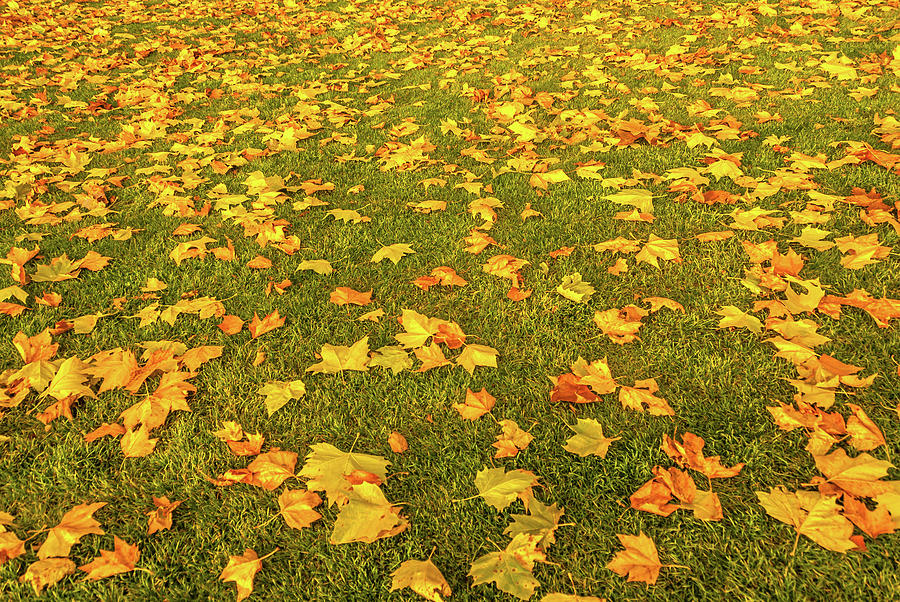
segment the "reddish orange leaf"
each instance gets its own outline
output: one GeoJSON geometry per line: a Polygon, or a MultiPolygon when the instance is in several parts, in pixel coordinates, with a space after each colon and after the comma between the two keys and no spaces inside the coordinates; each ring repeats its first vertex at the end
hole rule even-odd
{"type": "Polygon", "coordinates": [[[237,316],[233,315],[225,315],[218,327],[221,330],[226,334],[231,335],[236,334],[242,330],[244,323],[244,321],[237,316]]]}

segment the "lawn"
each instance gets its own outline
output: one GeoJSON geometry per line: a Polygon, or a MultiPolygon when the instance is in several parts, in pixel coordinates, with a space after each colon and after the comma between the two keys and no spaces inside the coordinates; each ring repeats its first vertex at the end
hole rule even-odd
{"type": "Polygon", "coordinates": [[[900,475],[891,462],[900,456],[900,123],[900,8],[892,0],[517,2],[119,1],[5,0],[0,11],[0,598],[4,600],[242,600],[515,600],[887,600],[900,592],[900,475]]]}

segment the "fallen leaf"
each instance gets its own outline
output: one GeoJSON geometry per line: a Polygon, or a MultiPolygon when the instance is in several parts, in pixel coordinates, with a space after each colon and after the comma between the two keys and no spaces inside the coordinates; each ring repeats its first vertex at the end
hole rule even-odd
{"type": "Polygon", "coordinates": [[[339,305],[347,305],[351,304],[361,306],[368,305],[372,300],[372,291],[364,292],[357,291],[351,288],[345,287],[338,287],[330,294],[330,302],[339,305]]]}
{"type": "Polygon", "coordinates": [[[664,434],[661,449],[680,466],[699,471],[710,479],[717,478],[728,478],[738,475],[745,464],[741,463],[729,468],[721,464],[720,456],[705,457],[703,453],[705,442],[702,438],[686,431],[682,436],[682,443],[664,434]]]}
{"type": "Polygon", "coordinates": [[[480,496],[490,505],[501,511],[511,504],[516,498],[525,495],[529,497],[528,490],[537,484],[537,477],[530,471],[515,469],[507,472],[502,468],[484,468],[476,473],[475,484],[480,496]]]}
{"type": "Polygon", "coordinates": [[[74,562],[67,558],[46,558],[35,562],[31,564],[23,575],[19,577],[19,583],[29,583],[33,588],[36,595],[40,595],[44,587],[51,586],[59,582],[62,578],[75,572],[76,566],[74,562]]]}
{"type": "Polygon", "coordinates": [[[643,326],[641,319],[649,314],[646,311],[634,305],[628,305],[620,310],[615,308],[603,311],[595,311],[593,322],[614,342],[621,345],[638,339],[636,333],[643,326]]]}
{"type": "Polygon", "coordinates": [[[404,453],[408,448],[408,444],[406,439],[403,435],[396,431],[393,431],[388,438],[388,443],[394,453],[404,453]]]}
{"type": "Polygon", "coordinates": [[[379,539],[395,535],[405,530],[409,522],[399,514],[400,510],[388,502],[379,486],[365,481],[353,486],[347,496],[348,502],[342,506],[335,522],[334,529],[328,540],[333,544],[340,544],[356,542],[371,543],[379,539]]]}
{"type": "Polygon", "coordinates": [[[816,466],[826,477],[828,482],[856,497],[874,497],[892,490],[892,484],[880,480],[893,465],[887,461],[877,459],[867,453],[863,453],[852,459],[843,449],[839,448],[832,453],[822,456],[814,456],[816,466]]]}
{"type": "Polygon", "coordinates": [[[463,367],[469,374],[473,374],[476,366],[492,367],[496,368],[498,351],[495,349],[484,345],[474,344],[468,344],[456,360],[456,364],[463,367]]]}
{"type": "Polygon", "coordinates": [[[504,529],[504,534],[513,537],[522,534],[538,537],[538,546],[546,552],[550,547],[555,541],[555,532],[559,525],[559,521],[564,514],[564,510],[557,507],[555,503],[549,506],[543,504],[536,500],[530,500],[527,515],[517,514],[511,515],[512,522],[504,529]]]}
{"type": "Polygon", "coordinates": [[[258,389],[257,394],[266,396],[265,403],[269,417],[285,405],[292,399],[299,399],[307,392],[304,384],[300,379],[291,381],[272,381],[265,384],[258,389]]]}
{"type": "Polygon", "coordinates": [[[17,537],[13,532],[8,531],[0,532],[0,567],[2,567],[6,562],[24,554],[25,550],[24,542],[17,537]]]}
{"type": "Polygon", "coordinates": [[[491,411],[495,404],[496,399],[487,392],[483,387],[477,394],[467,388],[465,399],[463,403],[454,403],[453,408],[459,412],[462,418],[473,421],[491,411]]]}
{"type": "Polygon", "coordinates": [[[100,523],[93,518],[93,513],[105,506],[105,501],[87,504],[81,504],[69,510],[55,527],[51,528],[47,538],[37,552],[38,558],[42,560],[52,557],[61,557],[68,556],[72,546],[80,541],[85,535],[92,534],[104,535],[104,531],[100,527],[100,523]]]}
{"type": "Polygon", "coordinates": [[[253,339],[255,339],[267,332],[271,331],[284,325],[285,321],[285,317],[280,317],[278,311],[275,310],[260,320],[255,311],[253,318],[248,327],[253,339]]]}
{"type": "Polygon", "coordinates": [[[235,582],[237,589],[237,602],[247,598],[253,592],[253,582],[256,575],[262,568],[262,561],[253,549],[247,548],[242,555],[230,556],[228,563],[218,578],[223,581],[231,581],[235,582]]]}
{"type": "Polygon", "coordinates": [[[520,534],[514,537],[504,550],[488,553],[476,559],[471,566],[468,575],[473,578],[473,586],[489,583],[493,583],[502,591],[524,600],[529,599],[540,584],[532,574],[535,562],[543,562],[546,555],[538,548],[539,536],[520,534]]]}
{"type": "Polygon", "coordinates": [[[497,437],[497,441],[491,445],[498,449],[494,456],[496,458],[513,457],[526,448],[533,441],[533,436],[519,427],[516,422],[509,420],[502,420],[498,422],[501,427],[501,432],[497,437]]]}
{"type": "Polygon", "coordinates": [[[589,419],[578,419],[576,425],[568,427],[577,433],[569,438],[563,448],[568,451],[583,457],[590,455],[597,455],[605,459],[609,447],[612,443],[621,439],[621,437],[609,438],[604,436],[601,424],[595,420],[589,419]]]}
{"type": "Polygon", "coordinates": [[[244,323],[244,321],[237,316],[233,315],[225,315],[218,327],[221,330],[226,334],[231,335],[236,334],[242,330],[244,323]]]}
{"type": "Polygon", "coordinates": [[[618,552],[606,567],[623,577],[627,575],[627,580],[644,582],[648,584],[656,583],[662,565],[659,560],[657,550],[653,541],[641,531],[638,536],[620,534],[616,534],[625,550],[618,552]]]}
{"type": "Polygon", "coordinates": [[[596,290],[590,283],[583,281],[580,273],[576,272],[574,274],[563,277],[562,283],[556,289],[557,293],[570,300],[580,303],[587,302],[596,290]]]}
{"type": "Polygon", "coordinates": [[[322,361],[307,368],[307,372],[332,374],[341,372],[345,370],[358,371],[367,371],[369,349],[368,344],[368,337],[364,337],[351,346],[335,346],[328,344],[324,344],[321,349],[321,355],[322,361]]]}
{"type": "Polygon", "coordinates": [[[386,480],[386,467],[392,463],[378,456],[353,452],[345,452],[327,443],[310,445],[311,452],[306,456],[305,463],[298,476],[308,478],[307,486],[310,491],[325,491],[330,505],[335,503],[342,504],[346,502],[351,486],[346,477],[354,473],[364,473],[372,475],[379,481],[386,480]]]}
{"type": "Polygon", "coordinates": [[[137,545],[129,544],[114,535],[114,551],[100,550],[100,556],[89,563],[78,568],[88,574],[84,577],[88,580],[95,580],[133,571],[140,555],[137,545]]]}
{"type": "Polygon", "coordinates": [[[331,263],[329,261],[322,259],[315,259],[313,260],[307,260],[301,261],[298,265],[297,270],[306,270],[313,271],[322,275],[330,275],[334,270],[331,263]]]}
{"type": "Polygon", "coordinates": [[[415,253],[415,251],[408,244],[402,243],[395,244],[383,247],[376,252],[371,259],[371,262],[378,263],[386,259],[388,259],[396,265],[404,256],[415,253]]]}
{"type": "Polygon", "coordinates": [[[792,493],[779,485],[768,493],[757,491],[756,494],[768,514],[778,520],[794,527],[798,535],[805,535],[826,549],[844,553],[856,547],[850,540],[854,526],[845,518],[838,513],[837,498],[824,496],[818,492],[800,491],[792,493]]]}
{"type": "Polygon", "coordinates": [[[321,518],[321,514],[313,509],[320,505],[322,501],[318,494],[309,491],[286,489],[278,498],[280,513],[288,526],[297,529],[302,529],[308,527],[314,522],[321,518]]]}
{"type": "Polygon", "coordinates": [[[408,560],[403,562],[391,573],[392,583],[390,591],[394,591],[408,587],[415,593],[432,602],[443,602],[442,596],[452,596],[452,590],[438,568],[429,559],[424,561],[414,560],[408,560]]]}
{"type": "Polygon", "coordinates": [[[847,434],[850,435],[850,444],[855,448],[861,451],[869,451],[886,444],[884,436],[881,431],[861,408],[854,404],[847,404],[853,414],[848,419],[846,424],[847,434]]]}
{"type": "Polygon", "coordinates": [[[151,535],[156,532],[170,529],[172,525],[172,512],[184,501],[178,501],[170,502],[166,496],[159,498],[153,497],[152,499],[156,509],[146,513],[149,518],[147,535],[151,535]]]}

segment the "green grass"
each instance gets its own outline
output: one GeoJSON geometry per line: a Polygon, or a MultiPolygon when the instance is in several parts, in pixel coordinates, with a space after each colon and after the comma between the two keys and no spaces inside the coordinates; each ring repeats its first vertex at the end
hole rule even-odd
{"type": "MultiPolygon", "coordinates": [[[[139,399],[119,389],[75,402],[73,415],[45,426],[34,418],[48,403],[34,392],[0,416],[0,510],[16,515],[15,533],[24,540],[83,502],[107,502],[96,515],[107,534],[86,536],[70,553],[79,567],[112,547],[113,534],[140,547],[140,570],[90,583],[76,574],[45,590],[45,599],[230,599],[236,588],[217,579],[232,554],[272,552],[255,581],[256,600],[414,599],[410,590],[390,593],[390,573],[406,560],[433,557],[459,600],[510,600],[491,584],[472,588],[467,572],[474,559],[507,544],[503,531],[522,502],[498,513],[475,495],[474,475],[487,465],[532,470],[541,478],[537,499],[566,509],[546,564],[537,564],[538,596],[557,591],[617,600],[886,600],[898,591],[896,534],[865,539],[869,551],[838,554],[801,537],[794,555],[794,530],[768,516],[754,494],[780,484],[797,491],[819,474],[801,431],[780,431],[765,406],[791,402],[796,371],[761,335],[718,328],[720,307],[731,304],[749,312],[757,299],[783,298],[782,293],[756,295],[740,283],[749,262],[740,242],[776,240],[782,254],[792,247],[807,259],[800,278],[819,278],[829,295],[864,289],[877,297],[900,297],[898,254],[855,271],[843,268],[837,248],[819,252],[788,243],[804,226],[789,219],[810,201],[804,190],[783,190],[761,200],[714,206],[677,201],[666,181],[636,180],[625,185],[654,192],[654,224],[614,220],[613,188],[575,175],[576,162],[603,160],[605,179],[702,166],[708,151],[665,134],[663,146],[644,143],[584,153],[560,110],[605,110],[592,135],[603,143],[616,116],[692,126],[730,115],[759,136],[718,142],[725,153],[743,153],[742,172],[762,181],[791,164],[763,140],[782,135],[793,152],[842,158],[833,142],[855,140],[891,151],[871,130],[896,104],[898,82],[890,2],[845,3],[860,15],[794,0],[781,0],[770,17],[743,3],[605,2],[606,18],[585,22],[596,3],[390,3],[302,2],[270,5],[167,2],[111,3],[21,2],[0,9],[8,41],[0,49],[0,204],[23,179],[36,179],[36,190],[0,213],[0,256],[14,246],[41,249],[26,271],[63,254],[80,259],[91,249],[112,259],[105,269],[60,282],[30,282],[21,316],[0,316],[0,372],[22,367],[11,339],[87,314],[104,313],[90,334],[61,333],[58,356],[86,358],[100,351],[158,340],[223,346],[223,354],[198,370],[188,412],[175,412],[151,435],[160,439],[151,456],[124,459],[117,439],[83,443],[83,436],[139,399]],[[217,488],[205,479],[247,465],[211,434],[231,419],[266,437],[266,444],[306,455],[316,442],[383,456],[392,461],[383,490],[411,521],[407,532],[369,544],[330,545],[327,540],[338,510],[332,505],[310,529],[293,530],[277,517],[279,491],[304,485],[294,478],[275,492],[244,485],[217,488]],[[295,212],[296,192],[259,219],[283,221],[304,247],[290,255],[245,235],[244,226],[220,212],[184,217],[153,207],[155,183],[185,184],[177,136],[222,131],[210,157],[266,146],[261,128],[280,128],[298,118],[298,91],[318,81],[330,87],[314,99],[322,127],[292,151],[274,152],[221,175],[203,162],[193,170],[204,182],[180,192],[200,209],[218,184],[239,195],[250,172],[282,176],[289,186],[315,177],[335,184],[335,191],[315,194],[331,205],[295,212]],[[499,350],[497,369],[445,367],[426,372],[307,374],[323,344],[348,345],[367,335],[372,349],[395,343],[396,319],[405,308],[458,323],[473,341],[499,350]],[[628,497],[671,460],[659,449],[662,436],[686,432],[705,438],[707,454],[747,465],[737,477],[712,482],[725,511],[722,522],[702,522],[684,510],[666,518],[630,509],[628,497]],[[529,174],[495,174],[511,158],[528,157],[492,116],[492,99],[478,104],[462,93],[465,88],[490,90],[506,103],[517,85],[552,94],[580,92],[570,99],[525,108],[549,138],[533,146],[534,159],[551,159],[572,178],[543,192],[529,186],[529,174]],[[620,385],[654,377],[676,416],[656,417],[622,408],[613,394],[591,405],[551,404],[549,377],[565,373],[578,357],[607,360],[620,385]],[[153,301],[138,297],[150,276],[169,283],[158,299],[161,309],[190,292],[216,298],[243,320],[277,310],[286,324],[258,338],[221,333],[217,319],[185,315],[139,328],[133,315],[153,301]],[[83,191],[57,182],[82,183],[94,168],[115,169],[124,187],[93,177],[105,188],[112,212],[45,224],[26,224],[16,212],[30,203],[77,203],[83,191]],[[626,306],[648,296],[668,296],[684,305],[684,314],[663,310],[644,319],[639,341],[617,346],[592,323],[594,311],[626,306]],[[642,531],[657,543],[663,568],[656,585],[630,584],[605,567],[621,547],[615,535],[642,531]],[[591,245],[620,236],[644,240],[650,235],[678,239],[683,263],[661,261],[659,270],[628,257],[629,272],[611,276],[612,256],[595,252],[591,245]],[[167,134],[140,147],[93,154],[85,172],[67,176],[54,155],[90,138],[106,143],[147,118],[166,124],[167,134]],[[374,152],[389,139],[389,129],[413,117],[423,135],[437,148],[415,170],[383,170],[374,152]],[[475,174],[505,204],[489,234],[499,243],[474,256],[461,241],[480,221],[467,212],[474,195],[456,187],[475,174]],[[598,419],[615,442],[606,458],[580,458],[561,449],[579,417],[598,419]],[[695,234],[726,229],[732,209],[777,209],[785,227],[744,232],[722,242],[698,243],[695,234]],[[519,304],[506,299],[508,282],[482,271],[485,261],[499,253],[529,260],[521,275],[532,296],[519,304]],[[168,258],[176,243],[204,235],[234,242],[236,260],[168,258]],[[257,390],[266,381],[301,378],[308,392],[270,417],[257,390]],[[493,459],[493,443],[503,419],[515,420],[535,441],[514,459],[493,459]],[[464,422],[450,405],[483,386],[498,399],[491,416],[464,422]],[[171,530],[145,536],[152,495],[181,501],[171,530]],[[470,282],[466,287],[420,291],[409,282],[445,264],[470,282]],[[759,100],[743,105],[709,93],[727,74],[743,85],[762,84],[759,100]],[[597,291],[587,304],[573,304],[555,292],[563,277],[578,271],[597,291]],[[833,79],[816,65],[828,51],[848,56],[866,81],[833,79]],[[106,221],[141,230],[125,241],[72,237],[79,228],[106,221]],[[440,130],[449,118],[478,135],[495,163],[482,164],[460,153],[476,143],[440,130]],[[348,309],[327,302],[335,286],[375,291],[372,306],[348,309]],[[668,73],[623,59],[640,51],[659,63],[673,44],[688,45],[692,63],[669,58],[668,73]],[[416,252],[397,263],[368,261],[379,247],[408,242],[416,252]],[[372,221],[348,225],[325,214],[332,208],[356,209],[372,221]],[[103,99],[114,107],[96,114],[63,106],[62,94],[83,104],[103,99]],[[447,201],[447,210],[423,216],[405,206],[428,198],[447,201]],[[300,260],[331,260],[331,276],[296,270],[300,260]],[[722,110],[715,118],[690,114],[686,108],[699,98],[722,110]],[[222,116],[237,109],[259,110],[244,130],[222,116]],[[393,454],[387,440],[394,429],[407,436],[409,451],[393,454]],[[660,106],[653,119],[630,103],[646,96],[660,106]],[[183,222],[198,223],[203,231],[182,239],[171,232],[183,222]],[[332,102],[351,116],[340,128],[328,119],[332,102]],[[379,324],[354,319],[374,307],[387,313],[379,324]],[[56,309],[34,302],[51,290],[64,299],[56,309]],[[357,137],[356,145],[318,142],[334,133],[357,137]],[[284,294],[264,295],[267,282],[293,282],[284,294]],[[266,271],[245,266],[258,253],[274,262],[266,271]],[[858,85],[878,91],[860,102],[849,95],[858,85]],[[754,113],[780,113],[784,120],[758,124],[754,113]],[[544,217],[522,221],[518,215],[528,203],[544,217]],[[375,94],[393,103],[368,116],[375,94]],[[163,164],[172,171],[141,176],[134,171],[163,164]],[[404,60],[419,53],[426,66],[406,70],[404,60]],[[768,92],[811,89],[799,100],[768,92]],[[127,90],[155,91],[126,105],[127,90]],[[610,81],[591,82],[590,66],[598,67],[610,81]],[[575,246],[572,256],[552,259],[550,251],[575,246]],[[445,178],[446,187],[422,187],[426,178],[445,178]],[[464,14],[485,10],[492,15],[470,23],[464,14]],[[260,347],[269,358],[257,368],[250,365],[260,347]],[[740,75],[743,66],[759,66],[760,74],[740,75]],[[366,161],[338,161],[349,152],[366,161]],[[362,44],[341,46],[354,33],[362,44]],[[796,72],[776,67],[795,60],[796,72]]],[[[870,453],[883,460],[900,457],[898,405],[900,332],[895,321],[881,329],[861,310],[845,307],[840,320],[808,313],[831,342],[815,349],[878,375],[870,388],[840,388],[834,410],[848,416],[847,401],[861,406],[883,432],[888,445],[870,453]]],[[[868,162],[811,173],[818,191],[843,197],[873,186],[892,207],[900,193],[899,173],[868,162]]],[[[839,202],[826,225],[833,238],[877,233],[881,245],[896,246],[899,236],[887,223],[872,228],[859,219],[859,208],[839,202]]],[[[18,582],[45,536],[37,533],[24,554],[0,566],[0,599],[31,600],[32,588],[18,582]]],[[[710,176],[709,188],[744,195],[747,187],[710,176]]],[[[0,289],[14,283],[3,265],[0,289]]]]}

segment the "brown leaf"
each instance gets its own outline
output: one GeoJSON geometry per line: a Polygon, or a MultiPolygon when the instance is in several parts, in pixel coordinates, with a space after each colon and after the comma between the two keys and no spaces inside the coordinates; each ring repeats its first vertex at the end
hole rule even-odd
{"type": "Polygon", "coordinates": [[[172,512],[184,501],[178,501],[170,502],[166,496],[160,498],[152,497],[156,509],[146,513],[149,518],[147,535],[150,535],[159,531],[171,529],[172,523],[172,512]]]}
{"type": "Polygon", "coordinates": [[[393,431],[388,438],[388,442],[392,450],[396,453],[401,453],[405,452],[408,448],[408,444],[406,439],[403,435],[396,431],[393,431]]]}

